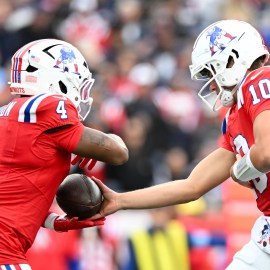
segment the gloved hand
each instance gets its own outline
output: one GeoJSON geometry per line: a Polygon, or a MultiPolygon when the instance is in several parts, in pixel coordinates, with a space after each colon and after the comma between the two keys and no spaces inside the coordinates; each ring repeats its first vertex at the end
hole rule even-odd
{"type": "Polygon", "coordinates": [[[77,155],[76,155],[74,159],[71,161],[71,165],[75,165],[75,164],[79,163],[79,167],[80,169],[84,169],[88,163],[87,169],[90,171],[95,165],[97,161],[98,160],[96,160],[89,158],[83,158],[77,155]]]}
{"type": "Polygon", "coordinates": [[[54,213],[49,213],[44,223],[44,227],[60,232],[66,232],[70,230],[80,230],[80,229],[92,227],[97,226],[104,225],[105,218],[103,218],[95,220],[90,220],[84,219],[86,220],[80,220],[76,217],[70,218],[65,215],[64,216],[60,216],[54,213]]]}
{"type": "Polygon", "coordinates": [[[65,216],[64,217],[58,216],[54,221],[54,229],[59,232],[66,232],[70,230],[80,230],[80,229],[92,227],[97,226],[104,225],[104,223],[105,219],[93,220],[94,221],[88,220],[79,220],[78,217],[74,217],[70,219],[65,216]]]}

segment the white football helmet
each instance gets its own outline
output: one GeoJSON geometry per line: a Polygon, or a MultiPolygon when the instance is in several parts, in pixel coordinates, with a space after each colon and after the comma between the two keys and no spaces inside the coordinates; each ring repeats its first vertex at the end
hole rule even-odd
{"type": "Polygon", "coordinates": [[[10,90],[11,94],[30,95],[30,96],[45,93],[55,93],[65,95],[73,102],[77,109],[81,120],[84,120],[90,111],[93,100],[90,96],[90,92],[94,82],[92,75],[84,58],[78,50],[78,49],[66,42],[54,39],[44,39],[34,41],[22,47],[13,55],[12,60],[10,90]]]}
{"type": "Polygon", "coordinates": [[[246,22],[235,20],[224,20],[215,23],[207,27],[198,37],[194,45],[192,55],[192,65],[190,65],[191,78],[198,80],[206,80],[207,82],[200,90],[198,94],[201,99],[214,111],[219,110],[222,106],[231,107],[234,103],[233,95],[244,78],[247,71],[255,60],[265,54],[265,63],[268,59],[269,53],[260,34],[256,29],[246,22]],[[219,93],[209,91],[209,85],[214,79],[219,87],[219,93]],[[227,67],[229,58],[233,60],[234,64],[230,67],[227,67]],[[226,87],[231,87],[235,86],[233,90],[226,90],[226,87]]]}

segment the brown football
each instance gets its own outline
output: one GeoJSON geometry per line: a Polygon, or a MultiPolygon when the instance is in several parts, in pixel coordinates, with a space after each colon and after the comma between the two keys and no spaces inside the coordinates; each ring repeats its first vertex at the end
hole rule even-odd
{"type": "Polygon", "coordinates": [[[79,219],[85,219],[90,217],[96,214],[99,210],[101,206],[103,198],[101,191],[96,183],[90,178],[85,175],[79,174],[69,174],[60,185],[57,191],[56,196],[56,200],[60,208],[70,217],[79,217],[79,219]]]}

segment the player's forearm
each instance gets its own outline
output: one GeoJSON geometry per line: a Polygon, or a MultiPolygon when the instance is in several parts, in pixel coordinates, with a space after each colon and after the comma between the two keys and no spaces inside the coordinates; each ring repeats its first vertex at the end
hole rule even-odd
{"type": "Polygon", "coordinates": [[[76,154],[82,157],[90,158],[104,162],[114,165],[120,165],[124,163],[128,160],[128,150],[121,138],[119,136],[112,134],[106,134],[102,132],[89,128],[85,128],[80,140],[74,152],[76,154]]]}
{"type": "Polygon", "coordinates": [[[157,208],[177,204],[189,202],[198,199],[199,196],[195,189],[192,188],[192,185],[189,185],[185,182],[189,180],[179,180],[147,188],[129,192],[125,193],[120,193],[119,195],[118,202],[121,209],[142,209],[157,208]]]}
{"type": "Polygon", "coordinates": [[[235,155],[231,152],[221,148],[215,151],[206,158],[201,161],[194,169],[187,180],[178,180],[140,190],[120,194],[118,200],[121,209],[138,209],[162,207],[177,204],[186,203],[197,199],[210,190],[224,182],[230,176],[230,169],[235,159],[235,155]]]}

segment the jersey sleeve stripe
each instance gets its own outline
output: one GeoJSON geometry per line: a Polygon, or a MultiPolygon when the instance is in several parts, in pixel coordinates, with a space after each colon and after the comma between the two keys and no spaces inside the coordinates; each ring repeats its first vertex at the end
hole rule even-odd
{"type": "Polygon", "coordinates": [[[21,122],[36,123],[37,119],[36,118],[36,113],[38,106],[42,101],[43,100],[51,94],[40,94],[40,95],[32,97],[24,103],[19,112],[19,114],[18,121],[21,122]]]}
{"type": "Polygon", "coordinates": [[[13,265],[1,265],[1,269],[4,270],[16,270],[13,265]]]}
{"type": "Polygon", "coordinates": [[[228,119],[230,110],[228,110],[224,118],[222,123],[221,130],[223,135],[226,134],[227,130],[228,123],[228,119]]]}
{"type": "Polygon", "coordinates": [[[19,264],[21,265],[15,264],[17,265],[9,264],[11,265],[6,264],[4,265],[2,265],[0,266],[1,270],[31,270],[30,266],[27,264],[19,264]]]}
{"type": "Polygon", "coordinates": [[[222,134],[226,134],[227,128],[227,123],[226,118],[224,118],[222,124],[222,129],[221,127],[222,131],[222,134]]]}

